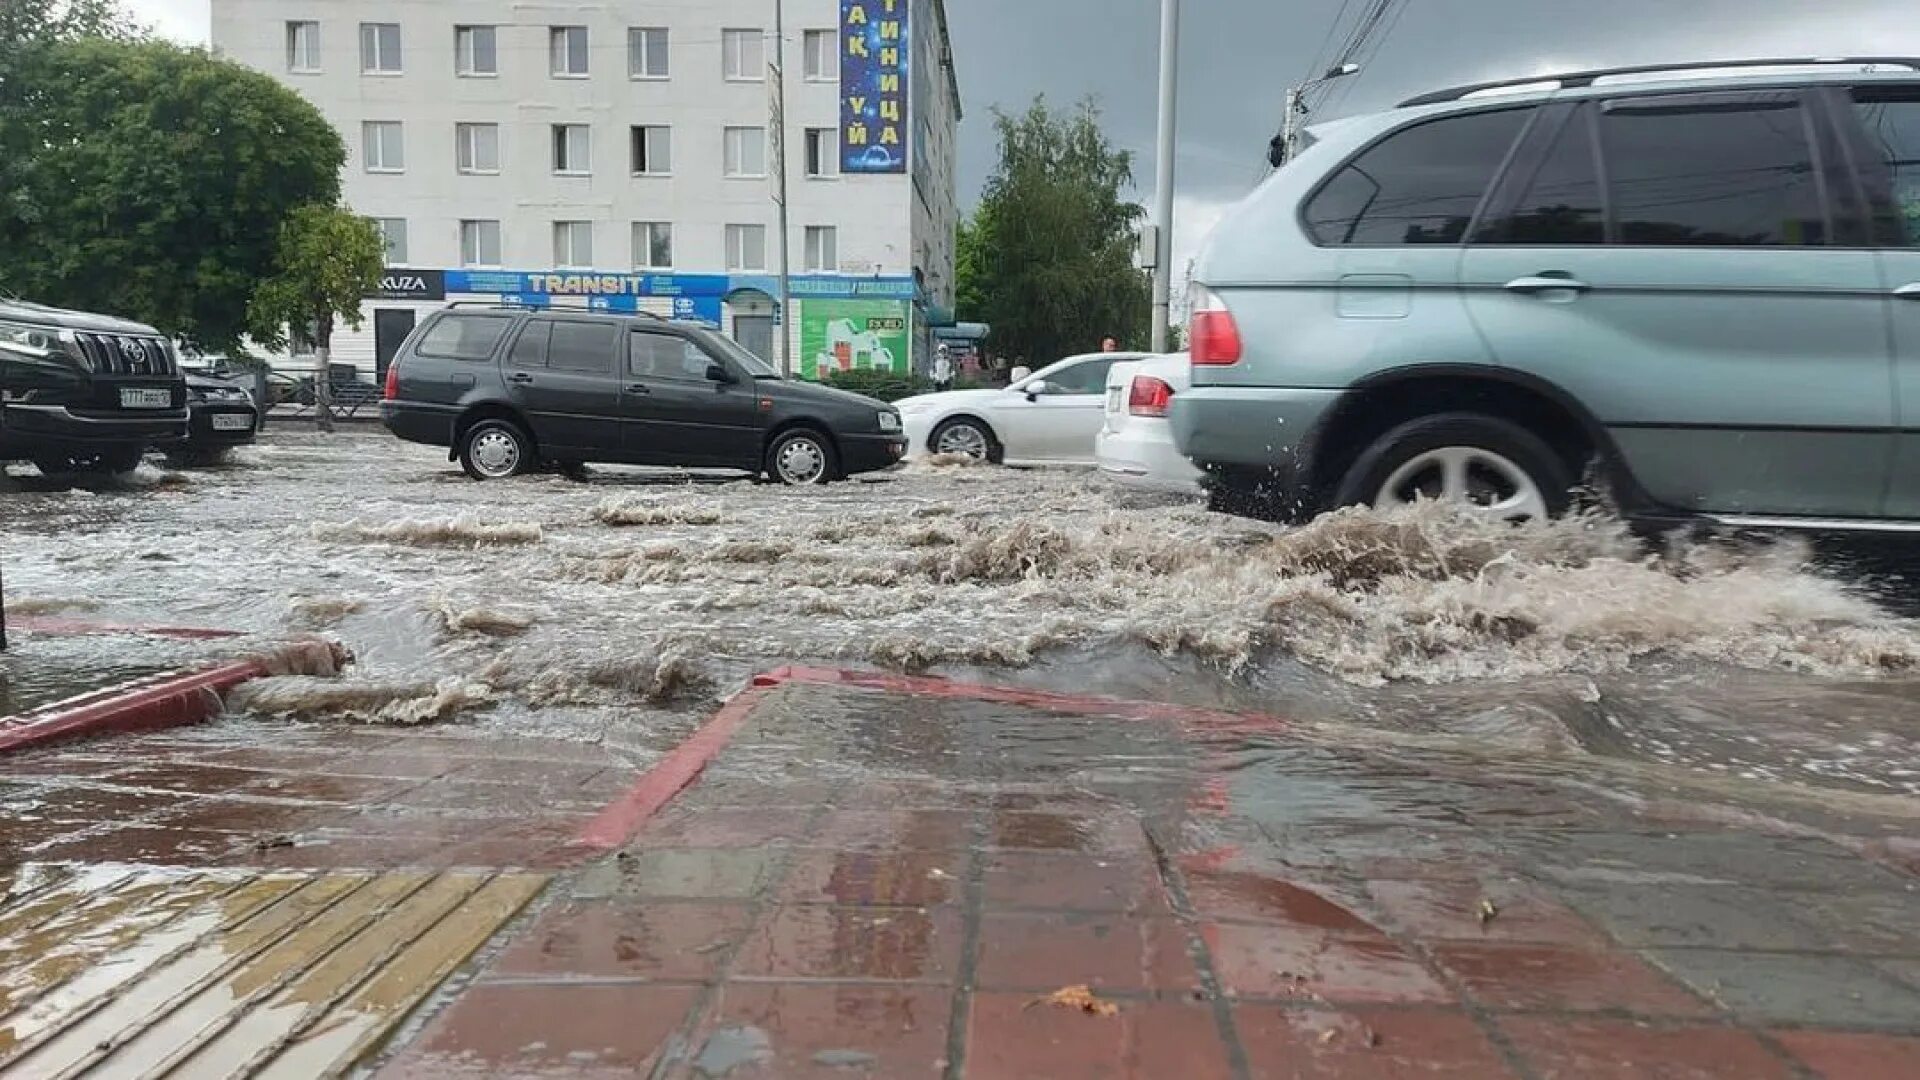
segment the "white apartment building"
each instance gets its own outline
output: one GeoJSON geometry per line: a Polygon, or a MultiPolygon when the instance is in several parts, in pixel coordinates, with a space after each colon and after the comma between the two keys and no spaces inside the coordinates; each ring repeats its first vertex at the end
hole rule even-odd
{"type": "Polygon", "coordinates": [[[785,0],[785,41],[774,40],[775,0],[211,0],[215,52],[273,76],[315,104],[346,141],[345,201],[383,228],[390,270],[378,296],[368,298],[365,329],[336,335],[335,357],[377,377],[419,314],[453,298],[652,311],[716,324],[759,353],[777,360],[776,324],[785,330],[796,371],[811,375],[820,367],[925,365],[932,324],[950,320],[955,286],[957,86],[948,41],[945,0],[785,0]],[[786,67],[784,124],[793,312],[778,313],[778,140],[772,136],[773,62],[786,67]]]}

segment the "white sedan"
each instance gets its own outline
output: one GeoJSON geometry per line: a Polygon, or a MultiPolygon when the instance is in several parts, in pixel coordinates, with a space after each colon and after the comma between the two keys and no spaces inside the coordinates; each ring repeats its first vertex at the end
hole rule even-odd
{"type": "Polygon", "coordinates": [[[1109,352],[1073,356],[1046,367],[1004,389],[962,390],[921,395],[896,402],[908,440],[908,458],[932,453],[962,455],[1008,464],[1094,464],[1094,443],[1102,424],[1105,387],[1110,369],[1118,362],[1141,360],[1150,353],[1109,352]]]}
{"type": "Polygon", "coordinates": [[[1168,417],[1173,399],[1191,387],[1191,368],[1187,353],[1154,356],[1140,362],[1115,364],[1108,377],[1103,425],[1097,439],[1096,454],[1101,473],[1130,486],[1186,494],[1200,493],[1202,472],[1177,450],[1168,417]]]}

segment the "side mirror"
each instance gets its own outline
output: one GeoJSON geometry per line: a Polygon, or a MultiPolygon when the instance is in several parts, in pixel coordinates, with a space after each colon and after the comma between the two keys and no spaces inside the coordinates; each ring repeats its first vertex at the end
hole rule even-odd
{"type": "Polygon", "coordinates": [[[708,380],[717,384],[730,384],[736,381],[734,376],[724,365],[717,363],[710,363],[706,371],[706,376],[708,380]]]}
{"type": "Polygon", "coordinates": [[[1050,387],[1046,380],[1037,380],[1028,384],[1022,389],[1030,402],[1037,400],[1037,397],[1050,391],[1050,387]]]}

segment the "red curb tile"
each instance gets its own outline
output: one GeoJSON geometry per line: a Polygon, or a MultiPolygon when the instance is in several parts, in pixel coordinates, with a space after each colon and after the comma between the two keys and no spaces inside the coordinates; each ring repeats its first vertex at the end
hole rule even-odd
{"type": "Polygon", "coordinates": [[[807,849],[798,852],[778,896],[785,903],[827,903],[850,905],[932,906],[960,901],[968,855],[963,851],[944,852],[820,851],[807,849]]]}
{"type": "Polygon", "coordinates": [[[1768,1033],[1816,1073],[1831,1080],[1907,1080],[1920,1075],[1920,1037],[1857,1033],[1804,1029],[1772,1031],[1768,1033]]]}
{"type": "Polygon", "coordinates": [[[1057,910],[1070,909],[1135,913],[1141,915],[1163,915],[1170,912],[1156,865],[1144,855],[1103,857],[1090,855],[1031,852],[999,852],[991,856],[984,870],[984,903],[989,910],[1016,908],[1057,910]]]}
{"type": "Polygon", "coordinates": [[[1475,1022],[1463,1012],[1439,1009],[1365,1009],[1337,1011],[1243,1004],[1233,1007],[1233,1020],[1254,1080],[1495,1080],[1516,1075],[1475,1022]]]}
{"type": "Polygon", "coordinates": [[[699,988],[650,985],[482,984],[470,989],[429,1026],[417,1042],[375,1075],[392,1080],[442,1080],[450,1076],[642,1076],[655,1064],[697,999],[699,988]]]}
{"type": "Polygon", "coordinates": [[[802,1080],[843,1080],[866,1077],[938,1077],[945,1053],[951,1005],[946,988],[773,983],[751,984],[730,983],[722,987],[700,1036],[690,1041],[690,1053],[697,1057],[712,1031],[752,1027],[767,1035],[770,1055],[756,1067],[743,1067],[737,1075],[802,1080]]]}
{"type": "Polygon", "coordinates": [[[982,916],[975,984],[984,989],[1047,992],[1064,985],[1088,984],[1098,990],[1125,992],[1152,991],[1187,992],[1198,986],[1198,975],[1189,953],[1185,929],[1170,919],[1146,919],[1095,913],[989,913],[982,916]]]}
{"type": "Polygon", "coordinates": [[[1428,940],[1503,941],[1604,949],[1609,943],[1607,936],[1569,907],[1553,899],[1537,887],[1521,882],[1475,882],[1440,880],[1374,880],[1365,885],[1373,899],[1391,923],[1415,937],[1428,940]],[[1490,918],[1482,911],[1483,900],[1495,905],[1490,918]]]}
{"type": "Polygon", "coordinates": [[[1286,880],[1268,873],[1196,867],[1183,873],[1189,900],[1202,921],[1255,922],[1307,930],[1379,936],[1382,931],[1354,910],[1354,899],[1341,895],[1334,887],[1308,879],[1286,880]]]}
{"type": "Polygon", "coordinates": [[[811,842],[819,847],[840,848],[881,848],[891,851],[929,851],[942,852],[965,848],[970,840],[974,815],[971,811],[943,809],[909,810],[844,810],[828,814],[813,834],[811,842]]]}
{"type": "Polygon", "coordinates": [[[1671,1080],[1763,1080],[1793,1077],[1793,1070],[1753,1036],[1736,1029],[1698,1025],[1656,1026],[1621,1020],[1573,1020],[1562,1018],[1507,1016],[1495,1020],[1520,1056],[1542,1080],[1639,1080],[1648,1076],[1671,1080]]]}
{"type": "Polygon", "coordinates": [[[626,793],[607,806],[580,834],[579,843],[590,849],[609,850],[627,841],[642,825],[696,779],[729,742],[779,680],[764,676],[755,678],[753,687],[735,696],[719,709],[692,735],[647,769],[626,793]]]}
{"type": "Polygon", "coordinates": [[[1430,947],[1437,962],[1463,984],[1471,997],[1494,1008],[1585,1010],[1619,1009],[1642,1015],[1691,1017],[1711,1014],[1711,1008],[1642,960],[1626,952],[1603,952],[1553,946],[1498,943],[1437,943],[1430,947]]]}
{"type": "Polygon", "coordinates": [[[1415,958],[1385,937],[1363,938],[1275,927],[1239,924],[1204,924],[1201,930],[1225,989],[1232,995],[1303,1002],[1436,1004],[1453,1002],[1453,995],[1415,958]]]}
{"type": "Polygon", "coordinates": [[[1232,1075],[1214,1014],[1204,1006],[1156,1002],[1120,1002],[1117,1015],[1098,1016],[1072,1009],[1037,1003],[1033,995],[980,993],[972,999],[968,1028],[965,1074],[969,1080],[1119,1080],[1167,1080],[1223,1080],[1232,1075]]]}
{"type": "Polygon", "coordinates": [[[607,901],[574,902],[546,913],[516,939],[492,970],[492,974],[511,976],[577,976],[688,980],[712,979],[729,947],[742,939],[754,923],[748,904],[708,902],[690,903],[659,902],[642,905],[607,901]]]}
{"type": "Polygon", "coordinates": [[[820,978],[885,981],[952,981],[958,974],[961,949],[961,926],[958,913],[948,909],[925,910],[782,905],[771,908],[751,933],[735,961],[733,975],[783,979],[820,978]]]}

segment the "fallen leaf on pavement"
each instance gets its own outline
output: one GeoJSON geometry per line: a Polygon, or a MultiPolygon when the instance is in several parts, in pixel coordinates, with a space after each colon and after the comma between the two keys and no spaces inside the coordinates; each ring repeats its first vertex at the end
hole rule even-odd
{"type": "Polygon", "coordinates": [[[1119,1008],[1116,1004],[1097,998],[1086,984],[1065,987],[1051,994],[1028,1003],[1028,1007],[1041,1004],[1051,1005],[1056,1007],[1077,1009],[1092,1015],[1111,1016],[1118,1013],[1119,1008]]]}
{"type": "Polygon", "coordinates": [[[1479,902],[1478,913],[1479,921],[1484,924],[1490,921],[1499,914],[1499,909],[1492,900],[1484,898],[1479,902]]]}

